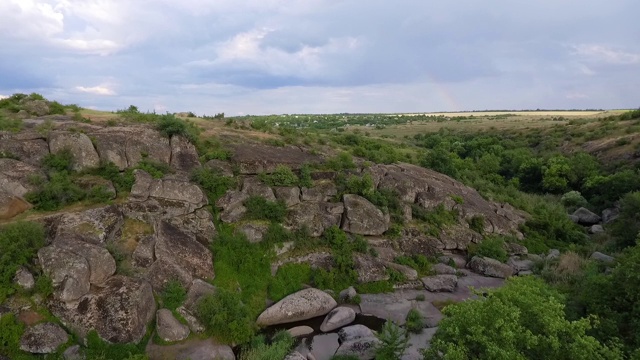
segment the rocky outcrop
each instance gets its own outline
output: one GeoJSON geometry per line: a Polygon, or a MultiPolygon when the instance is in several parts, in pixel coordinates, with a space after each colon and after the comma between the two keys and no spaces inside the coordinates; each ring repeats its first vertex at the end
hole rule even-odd
{"type": "Polygon", "coordinates": [[[513,256],[508,259],[507,264],[507,265],[511,266],[516,274],[520,273],[521,272],[530,271],[532,270],[534,266],[534,262],[530,259],[522,258],[518,256],[513,256]]]}
{"type": "Polygon", "coordinates": [[[266,233],[269,227],[269,225],[265,223],[259,222],[250,222],[239,225],[237,228],[237,231],[245,235],[248,240],[252,243],[256,243],[262,241],[263,237],[266,233]]]}
{"type": "Polygon", "coordinates": [[[58,237],[54,240],[53,245],[58,248],[63,249],[86,259],[90,270],[90,276],[89,280],[91,284],[99,284],[103,282],[109,277],[115,273],[116,269],[116,264],[114,259],[107,249],[83,241],[81,237],[72,235],[70,236],[62,236],[58,237]]]}
{"type": "Polygon", "coordinates": [[[187,234],[194,237],[197,241],[206,246],[210,243],[217,234],[217,232],[213,221],[213,217],[207,209],[201,208],[192,213],[171,218],[166,221],[177,227],[187,234]]]}
{"type": "Polygon", "coordinates": [[[277,200],[281,201],[288,207],[296,205],[301,202],[300,197],[301,195],[300,188],[296,187],[274,187],[275,196],[277,200]]]}
{"type": "Polygon", "coordinates": [[[595,252],[591,254],[590,259],[598,261],[607,264],[611,264],[615,263],[615,258],[611,256],[604,254],[600,252],[595,252]]]}
{"type": "Polygon", "coordinates": [[[0,220],[10,219],[17,215],[26,211],[32,208],[32,205],[22,198],[18,196],[12,194],[8,192],[3,189],[0,189],[0,220]]]}
{"type": "Polygon", "coordinates": [[[98,176],[89,175],[85,175],[78,178],[73,182],[81,188],[86,191],[90,191],[96,188],[102,188],[102,190],[110,195],[109,199],[112,200],[116,198],[117,192],[112,182],[103,178],[98,176]]]}
{"type": "Polygon", "coordinates": [[[375,337],[365,337],[343,342],[338,349],[335,354],[337,356],[344,356],[346,357],[351,356],[355,357],[359,359],[372,359],[375,357],[376,351],[378,347],[382,342],[375,337]]]}
{"type": "Polygon", "coordinates": [[[171,154],[171,159],[170,163],[171,167],[178,171],[190,171],[201,166],[199,159],[198,153],[194,145],[186,138],[180,135],[175,135],[170,138],[171,154]]]}
{"type": "Polygon", "coordinates": [[[387,280],[390,278],[386,268],[383,263],[383,262],[376,258],[371,256],[357,253],[353,255],[354,265],[354,269],[358,275],[358,283],[366,283],[370,282],[387,280]]]}
{"type": "Polygon", "coordinates": [[[132,255],[133,260],[135,265],[139,267],[146,268],[152,265],[156,259],[155,254],[155,236],[150,235],[142,238],[138,243],[132,255]]]}
{"type": "Polygon", "coordinates": [[[249,196],[256,196],[261,197],[269,201],[277,201],[273,190],[267,185],[261,182],[258,178],[254,177],[248,177],[243,180],[242,186],[242,192],[249,196]]]}
{"type": "Polygon", "coordinates": [[[356,317],[356,312],[351,308],[342,306],[334,309],[327,314],[323,322],[320,327],[321,332],[329,332],[352,323],[356,317]]]}
{"type": "Polygon", "coordinates": [[[73,329],[83,336],[91,329],[95,329],[99,336],[105,340],[115,343],[124,343],[139,342],[146,333],[146,326],[153,317],[155,310],[155,301],[151,287],[148,283],[142,280],[117,275],[109,278],[106,282],[92,287],[91,292],[76,301],[69,303],[54,301],[50,304],[50,309],[64,324],[73,329]]]}
{"type": "Polygon", "coordinates": [[[222,160],[214,159],[210,160],[204,164],[205,168],[207,168],[213,170],[217,172],[221,175],[227,177],[233,177],[233,169],[231,165],[227,162],[222,160]]]}
{"type": "Polygon", "coordinates": [[[24,267],[20,267],[16,272],[14,279],[14,283],[23,289],[28,291],[33,289],[35,285],[35,280],[32,274],[24,267]]]}
{"type": "Polygon", "coordinates": [[[434,272],[439,275],[455,275],[456,273],[456,269],[448,265],[446,265],[442,263],[439,263],[432,266],[433,273],[434,272]]]}
{"type": "Polygon", "coordinates": [[[312,236],[319,236],[328,228],[332,226],[340,226],[342,215],[345,206],[341,203],[317,202],[302,202],[292,207],[291,207],[288,215],[285,221],[288,226],[292,228],[299,229],[306,227],[312,236]]]}
{"type": "Polygon", "coordinates": [[[422,278],[421,280],[427,290],[433,292],[454,292],[457,284],[458,280],[457,276],[453,275],[435,275],[422,278]]]}
{"type": "Polygon", "coordinates": [[[381,235],[388,230],[390,221],[389,216],[384,213],[363,197],[356,195],[349,194],[343,196],[344,206],[344,217],[342,223],[342,230],[352,233],[363,235],[381,235]]]}
{"type": "Polygon", "coordinates": [[[49,147],[43,136],[35,132],[22,132],[17,134],[5,133],[0,133],[0,154],[4,154],[4,157],[14,157],[21,161],[34,166],[39,166],[43,158],[49,154],[49,147]]]}
{"type": "Polygon", "coordinates": [[[6,193],[18,197],[23,197],[27,192],[35,190],[36,188],[29,179],[35,177],[46,178],[45,174],[37,167],[21,161],[7,158],[0,158],[0,188],[6,193]]]}
{"type": "Polygon", "coordinates": [[[159,309],[156,314],[156,328],[158,335],[163,341],[172,342],[180,341],[186,339],[190,333],[189,327],[179,322],[168,309],[159,309]]]}
{"type": "Polygon", "coordinates": [[[479,274],[491,277],[502,278],[506,278],[513,275],[514,271],[509,265],[501,263],[497,260],[489,258],[477,256],[474,256],[467,265],[471,270],[479,274]]]}
{"type": "Polygon", "coordinates": [[[68,302],[76,300],[88,293],[90,288],[90,280],[91,274],[89,265],[87,261],[84,257],[66,249],[54,245],[41,248],[38,252],[38,258],[45,274],[51,278],[55,291],[56,298],[64,302],[68,302]]]}
{"type": "Polygon", "coordinates": [[[59,347],[67,342],[69,338],[68,334],[58,325],[51,323],[43,323],[27,328],[27,329],[20,339],[20,349],[29,353],[44,354],[54,353],[59,347]]]}
{"type": "Polygon", "coordinates": [[[286,297],[265,310],[257,319],[257,324],[261,326],[266,326],[305,320],[324,315],[328,313],[337,306],[336,302],[329,294],[317,289],[309,288],[297,292],[286,297]]]}
{"type": "Polygon", "coordinates": [[[100,159],[89,137],[85,133],[75,132],[53,131],[48,135],[50,153],[54,154],[58,153],[66,149],[70,151],[72,155],[72,166],[73,170],[80,171],[90,168],[97,167],[100,163],[100,159]]]}
{"type": "Polygon", "coordinates": [[[319,163],[323,160],[320,157],[309,153],[293,146],[279,147],[260,144],[247,144],[243,144],[232,146],[232,150],[233,154],[231,159],[238,167],[240,174],[251,174],[270,173],[274,171],[278,165],[285,165],[293,169],[297,169],[301,168],[303,164],[308,163],[308,164],[319,163]]]}
{"type": "Polygon", "coordinates": [[[302,354],[297,351],[294,351],[290,353],[283,359],[286,360],[308,360],[306,356],[303,356],[302,354]]]}
{"type": "Polygon", "coordinates": [[[314,330],[314,329],[308,326],[296,326],[298,327],[291,328],[286,331],[293,337],[300,337],[309,335],[313,334],[314,330]]]}
{"type": "Polygon", "coordinates": [[[100,159],[104,162],[112,162],[121,170],[128,168],[137,166],[140,161],[147,159],[162,163],[169,164],[171,160],[171,147],[169,139],[163,136],[156,130],[145,127],[136,127],[128,126],[126,127],[110,127],[98,130],[90,134],[95,140],[97,152],[100,159]]]}
{"type": "Polygon", "coordinates": [[[338,331],[339,341],[342,343],[362,338],[367,338],[374,337],[374,332],[370,329],[364,325],[359,324],[355,325],[344,327],[338,331]]]}
{"type": "Polygon", "coordinates": [[[62,216],[51,226],[56,238],[71,236],[79,236],[86,242],[98,245],[104,245],[115,238],[119,233],[124,221],[123,215],[119,207],[114,205],[111,205],[102,207],[73,213],[67,213],[62,216]]]}
{"type": "Polygon", "coordinates": [[[575,211],[572,215],[572,219],[579,224],[584,225],[593,225],[598,223],[601,221],[601,217],[596,214],[585,208],[581,207],[575,211]]]}
{"type": "Polygon", "coordinates": [[[324,181],[317,184],[311,188],[302,188],[301,193],[301,197],[302,201],[313,201],[318,202],[325,201],[329,201],[337,195],[337,189],[335,185],[331,182],[324,181]]]}
{"type": "Polygon", "coordinates": [[[186,299],[183,305],[186,308],[191,311],[196,311],[198,303],[204,296],[213,294],[216,292],[216,288],[212,285],[206,282],[199,279],[196,279],[190,284],[186,299]]]}

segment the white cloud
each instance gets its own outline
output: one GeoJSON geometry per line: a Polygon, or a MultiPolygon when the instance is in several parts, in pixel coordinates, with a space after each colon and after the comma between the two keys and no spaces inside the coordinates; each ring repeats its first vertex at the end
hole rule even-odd
{"type": "Polygon", "coordinates": [[[623,65],[628,64],[640,64],[640,53],[632,53],[620,50],[616,50],[606,46],[591,44],[584,44],[582,45],[574,45],[573,47],[575,54],[593,60],[613,64],[619,64],[623,65]]]}
{"type": "Polygon", "coordinates": [[[116,95],[115,91],[110,88],[106,86],[98,86],[90,87],[78,86],[74,88],[80,92],[92,94],[97,95],[111,96],[116,95]]]}
{"type": "Polygon", "coordinates": [[[0,94],[0,100],[3,99],[7,98],[10,96],[0,94]]]}
{"type": "Polygon", "coordinates": [[[64,27],[64,16],[59,10],[54,8],[50,3],[36,0],[4,0],[0,2],[0,32],[14,38],[22,39],[45,38],[53,36],[62,32],[64,27]]]}

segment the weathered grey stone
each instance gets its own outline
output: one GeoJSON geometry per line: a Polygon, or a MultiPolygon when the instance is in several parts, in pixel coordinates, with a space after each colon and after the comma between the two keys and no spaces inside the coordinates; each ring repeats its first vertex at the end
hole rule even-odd
{"type": "Polygon", "coordinates": [[[396,293],[392,293],[388,294],[360,294],[361,299],[360,306],[363,315],[372,315],[385,320],[392,321],[398,325],[401,326],[405,324],[407,315],[412,307],[412,301],[409,300],[400,296],[396,293]]]}
{"type": "Polygon", "coordinates": [[[23,197],[27,193],[36,189],[36,187],[29,180],[34,177],[46,178],[44,172],[37,167],[21,161],[7,158],[0,158],[0,189],[4,190],[7,194],[19,197],[23,197]]]}
{"type": "Polygon", "coordinates": [[[600,252],[595,252],[591,254],[590,259],[592,259],[603,263],[610,264],[615,263],[615,258],[611,256],[604,254],[600,252]]]}
{"type": "Polygon", "coordinates": [[[178,281],[183,287],[188,287],[194,279],[193,274],[188,270],[178,265],[171,259],[157,259],[148,269],[148,270],[144,277],[157,292],[165,288],[166,284],[171,281],[178,281]]]}
{"type": "Polygon", "coordinates": [[[546,260],[552,260],[558,258],[560,255],[560,251],[557,249],[550,249],[549,252],[546,257],[546,260]]]}
{"type": "Polygon", "coordinates": [[[189,327],[179,322],[168,309],[159,309],[156,314],[156,328],[158,335],[163,341],[172,342],[184,340],[189,336],[190,332],[189,327]]]}
{"type": "Polygon", "coordinates": [[[216,201],[216,206],[224,211],[231,210],[238,207],[242,205],[245,200],[250,196],[247,193],[235,190],[228,190],[225,194],[216,201]]]}
{"type": "Polygon", "coordinates": [[[149,235],[142,238],[138,243],[132,255],[135,265],[139,267],[146,268],[152,265],[155,260],[155,235],[149,235]]]}
{"type": "Polygon", "coordinates": [[[457,276],[453,275],[436,275],[432,276],[424,277],[421,279],[426,289],[432,292],[452,292],[455,290],[458,280],[457,276]]]}
{"type": "MultiPolygon", "coordinates": [[[[19,160],[34,166],[40,166],[42,159],[49,154],[49,148],[47,143],[42,136],[34,132],[32,136],[23,137],[12,134],[4,134],[0,133],[0,154],[10,155],[15,157],[19,160]]],[[[21,135],[29,134],[29,132],[20,132],[21,135]]]]}
{"type": "Polygon", "coordinates": [[[439,323],[445,316],[430,302],[424,301],[419,301],[415,303],[413,308],[417,310],[423,318],[425,327],[430,328],[437,327],[439,323]]]}
{"type": "Polygon", "coordinates": [[[68,341],[68,335],[59,325],[52,323],[41,323],[31,327],[29,327],[22,336],[20,342],[20,349],[27,352],[39,354],[46,354],[53,353],[62,345],[68,341]]]}
{"type": "Polygon", "coordinates": [[[94,244],[103,246],[118,235],[124,222],[124,217],[119,207],[115,205],[110,205],[104,207],[96,208],[74,213],[67,213],[61,216],[54,227],[55,238],[71,236],[80,236],[83,241],[94,244]]]}
{"type": "Polygon", "coordinates": [[[183,306],[179,306],[176,310],[185,320],[191,331],[195,333],[203,333],[206,329],[193,314],[192,312],[187,309],[183,306]]]}
{"type": "Polygon", "coordinates": [[[196,240],[206,246],[210,243],[217,234],[217,232],[213,221],[213,217],[209,211],[203,208],[201,208],[192,213],[180,216],[173,217],[167,220],[170,223],[179,228],[184,232],[196,238],[196,240]]]}
{"type": "Polygon", "coordinates": [[[152,182],[150,187],[149,196],[160,200],[177,201],[186,203],[188,209],[187,214],[208,204],[208,201],[206,196],[199,187],[186,181],[167,179],[157,179],[152,182]]]}
{"type": "Polygon", "coordinates": [[[520,259],[522,258],[515,256],[513,256],[508,259],[507,264],[508,265],[512,267],[514,269],[515,273],[518,273],[524,271],[529,271],[533,269],[534,263],[532,260],[526,259],[520,259]]]}
{"type": "Polygon", "coordinates": [[[115,275],[103,283],[92,287],[91,292],[77,301],[67,304],[57,301],[51,302],[49,307],[53,314],[59,318],[64,324],[73,329],[83,336],[91,329],[95,329],[101,338],[113,343],[124,343],[139,342],[146,333],[146,326],[155,314],[155,301],[151,287],[146,281],[115,275]]]}
{"type": "Polygon", "coordinates": [[[72,163],[72,168],[77,171],[81,171],[90,168],[97,167],[100,163],[99,157],[89,137],[85,134],[78,132],[74,132],[52,131],[48,136],[50,150],[53,155],[65,149],[69,150],[73,156],[72,163]]]}
{"type": "Polygon", "coordinates": [[[468,264],[468,267],[473,271],[480,274],[491,277],[506,278],[513,275],[514,271],[509,265],[501,263],[497,260],[489,258],[484,257],[474,256],[468,264]]]}
{"type": "Polygon", "coordinates": [[[342,306],[334,309],[327,314],[323,322],[320,327],[321,332],[329,332],[352,323],[356,317],[356,312],[351,308],[342,306]]]}
{"type": "Polygon", "coordinates": [[[304,163],[310,164],[323,162],[320,156],[310,154],[298,147],[294,146],[279,147],[260,144],[251,144],[244,143],[230,146],[233,154],[231,160],[238,166],[240,174],[250,174],[271,173],[279,166],[285,165],[293,169],[300,169],[304,163]]]}
{"type": "Polygon", "coordinates": [[[432,266],[432,270],[437,274],[442,275],[455,275],[456,273],[456,269],[448,265],[442,264],[443,263],[439,263],[432,266]]]}
{"type": "Polygon", "coordinates": [[[151,186],[154,181],[153,177],[145,171],[140,169],[133,170],[135,180],[129,195],[130,200],[141,201],[147,200],[149,196],[150,192],[151,186]]]}
{"type": "Polygon", "coordinates": [[[453,254],[449,254],[447,255],[439,256],[438,261],[441,263],[451,266],[451,264],[455,265],[456,268],[465,268],[467,263],[467,261],[465,257],[461,255],[453,254]]]}
{"type": "Polygon", "coordinates": [[[267,185],[261,182],[258,178],[254,177],[249,177],[244,179],[242,186],[242,192],[250,196],[258,196],[263,198],[269,201],[276,201],[275,195],[272,189],[267,185]]]}
{"type": "Polygon", "coordinates": [[[347,326],[342,328],[338,331],[339,341],[342,343],[362,338],[374,337],[373,331],[364,325],[359,324],[355,325],[347,326]]]}
{"type": "Polygon", "coordinates": [[[157,259],[163,260],[174,263],[195,277],[204,278],[213,278],[213,263],[211,251],[206,247],[200,243],[193,237],[186,234],[176,227],[168,222],[163,221],[158,225],[156,233],[155,254],[157,259]]]}
{"type": "Polygon", "coordinates": [[[56,289],[55,294],[58,299],[65,302],[76,300],[89,292],[90,282],[90,268],[87,260],[83,257],[75,253],[57,246],[48,246],[38,250],[38,258],[45,274],[51,278],[54,288],[56,289]]]}
{"type": "Polygon", "coordinates": [[[418,279],[418,272],[414,269],[408,266],[395,263],[387,261],[382,261],[383,265],[388,269],[390,269],[398,272],[403,275],[406,279],[410,281],[418,279]]]}
{"type": "Polygon", "coordinates": [[[344,208],[343,203],[308,202],[302,202],[291,207],[289,212],[285,221],[287,225],[293,228],[298,229],[305,227],[309,230],[311,236],[320,236],[328,228],[332,226],[339,226],[344,208]]]}
{"type": "Polygon", "coordinates": [[[178,352],[175,358],[177,360],[235,360],[236,358],[231,347],[228,345],[223,345],[215,343],[210,339],[187,345],[189,346],[178,352]]]}
{"type": "Polygon", "coordinates": [[[150,160],[162,163],[169,164],[171,157],[171,148],[169,139],[163,136],[156,130],[147,127],[129,126],[124,127],[109,127],[93,132],[90,134],[95,140],[97,151],[101,160],[105,162],[112,162],[121,170],[131,167],[137,166],[139,162],[146,158],[150,160]]]}
{"type": "Polygon", "coordinates": [[[233,177],[233,169],[231,165],[227,162],[222,160],[214,159],[210,160],[204,164],[205,167],[218,172],[221,175],[227,177],[233,177]]]}
{"type": "Polygon", "coordinates": [[[352,233],[364,235],[382,235],[389,227],[389,216],[384,213],[363,197],[356,195],[348,194],[343,196],[344,204],[344,216],[341,228],[345,231],[352,233]]]}
{"type": "Polygon", "coordinates": [[[354,356],[360,359],[373,359],[375,356],[377,347],[382,343],[375,337],[365,337],[343,342],[340,346],[336,352],[336,355],[345,356],[354,356]]]}
{"type": "Polygon", "coordinates": [[[619,217],[620,210],[616,207],[613,208],[609,208],[602,211],[602,221],[605,225],[606,224],[610,223],[619,217]]]}
{"type": "Polygon", "coordinates": [[[307,360],[307,357],[303,355],[296,351],[294,351],[290,353],[283,359],[286,360],[307,360]]]}
{"type": "Polygon", "coordinates": [[[287,330],[292,337],[297,337],[306,336],[311,334],[314,332],[313,328],[312,328],[308,326],[296,326],[298,327],[291,328],[287,330]]]}
{"type": "Polygon", "coordinates": [[[198,303],[204,296],[214,294],[216,291],[216,287],[204,281],[199,279],[195,279],[190,285],[188,290],[187,297],[184,303],[184,307],[191,311],[195,311],[198,303]]]}
{"type": "Polygon", "coordinates": [[[52,243],[56,246],[71,252],[86,259],[90,269],[90,283],[97,284],[104,282],[109,277],[115,273],[116,269],[116,264],[114,259],[107,249],[82,241],[82,237],[70,235],[66,236],[63,235],[56,238],[52,243]]]}
{"type": "Polygon", "coordinates": [[[592,225],[589,229],[589,233],[594,234],[603,233],[604,231],[604,229],[602,225],[596,224],[597,225],[592,225]]]}
{"type": "Polygon", "coordinates": [[[290,207],[300,203],[300,188],[296,187],[274,187],[275,195],[277,200],[281,201],[288,207],[290,207]]]}
{"type": "Polygon", "coordinates": [[[92,191],[92,189],[101,188],[102,190],[110,195],[109,199],[114,200],[117,196],[117,192],[112,182],[111,181],[98,176],[88,175],[84,175],[74,180],[75,183],[82,189],[86,191],[92,191]]]}
{"type": "Polygon", "coordinates": [[[365,283],[377,281],[388,280],[389,276],[387,270],[382,261],[371,256],[357,253],[353,255],[354,265],[354,269],[358,275],[358,283],[365,283]]]}
{"type": "Polygon", "coordinates": [[[84,360],[87,358],[86,357],[82,351],[80,346],[76,344],[68,348],[63,352],[63,356],[64,360],[84,360]]]}
{"type": "Polygon", "coordinates": [[[175,135],[170,138],[171,154],[171,158],[170,165],[178,171],[190,171],[201,166],[196,148],[188,139],[180,135],[175,135]]]}
{"type": "Polygon", "coordinates": [[[524,246],[520,244],[514,243],[505,243],[505,248],[509,255],[527,255],[528,253],[528,249],[524,246]]]}
{"type": "Polygon", "coordinates": [[[220,220],[226,223],[232,223],[240,221],[243,218],[247,211],[247,208],[243,206],[237,206],[237,207],[227,210],[223,211],[220,215],[220,220]]]}
{"type": "Polygon", "coordinates": [[[601,221],[601,217],[596,214],[585,208],[582,207],[578,209],[571,215],[577,217],[578,221],[579,224],[586,225],[593,225],[598,223],[601,221]]]}
{"type": "Polygon", "coordinates": [[[345,300],[350,300],[354,298],[358,294],[353,286],[350,286],[350,287],[346,289],[341,291],[339,294],[339,298],[344,301],[345,300]]]}
{"type": "Polygon", "coordinates": [[[317,289],[309,288],[297,292],[286,297],[264,311],[257,319],[257,324],[261,326],[267,326],[304,320],[324,315],[337,306],[336,302],[329,294],[317,289]]]}
{"type": "Polygon", "coordinates": [[[16,272],[14,278],[14,282],[23,289],[28,290],[32,290],[35,285],[35,280],[32,274],[24,267],[20,267],[16,272]]]}
{"type": "Polygon", "coordinates": [[[238,226],[235,230],[245,235],[249,242],[254,243],[261,242],[264,236],[268,230],[269,226],[268,224],[259,222],[248,222],[250,223],[245,223],[238,226]]]}
{"type": "Polygon", "coordinates": [[[302,188],[301,193],[301,197],[302,201],[312,201],[317,202],[328,201],[337,195],[337,188],[333,182],[321,182],[310,188],[302,188]]]}

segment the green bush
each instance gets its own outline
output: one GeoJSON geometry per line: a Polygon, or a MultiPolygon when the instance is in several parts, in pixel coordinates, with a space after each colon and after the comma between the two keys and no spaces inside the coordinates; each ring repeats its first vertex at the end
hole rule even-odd
{"type": "Polygon", "coordinates": [[[558,293],[549,288],[544,282],[533,277],[519,277],[509,279],[505,287],[495,290],[489,290],[487,295],[478,298],[450,305],[443,309],[445,317],[440,323],[438,330],[431,342],[430,348],[424,352],[424,359],[622,359],[619,349],[605,346],[586,333],[592,326],[590,319],[582,319],[575,321],[568,321],[565,317],[564,306],[558,293]]]}
{"type": "Polygon", "coordinates": [[[247,342],[252,338],[256,331],[255,322],[248,307],[243,302],[241,294],[222,288],[218,288],[215,294],[207,295],[199,301],[197,314],[209,333],[225,343],[243,343],[247,342]]]}
{"type": "Polygon", "coordinates": [[[165,175],[173,172],[171,168],[168,164],[148,159],[142,159],[135,168],[143,170],[150,174],[153,178],[160,179],[165,175]]]}
{"type": "Polygon", "coordinates": [[[408,266],[416,270],[420,276],[426,276],[431,275],[432,271],[432,264],[425,255],[419,254],[409,256],[400,256],[395,258],[394,261],[395,262],[402,265],[408,266]]]}
{"type": "Polygon", "coordinates": [[[23,126],[23,124],[22,120],[16,119],[15,120],[9,119],[5,117],[0,114],[0,131],[4,131],[17,132],[21,130],[23,126]]]}
{"type": "Polygon", "coordinates": [[[10,295],[15,291],[13,284],[13,279],[17,270],[21,266],[29,264],[36,254],[39,248],[44,247],[45,233],[44,229],[40,224],[28,222],[16,222],[0,227],[0,259],[0,304],[10,295]]]}
{"type": "Polygon", "coordinates": [[[577,191],[570,191],[566,193],[561,197],[561,202],[566,208],[574,210],[580,207],[584,207],[588,205],[587,200],[577,191]]]}
{"type": "Polygon", "coordinates": [[[483,234],[484,232],[485,223],[485,219],[483,215],[475,215],[468,220],[468,221],[470,229],[480,234],[483,234]]]}
{"type": "Polygon", "coordinates": [[[368,294],[389,293],[394,291],[392,282],[384,280],[379,281],[375,281],[366,283],[358,284],[355,287],[358,293],[368,294]]]}
{"type": "Polygon", "coordinates": [[[408,341],[408,337],[405,331],[391,321],[386,321],[379,333],[375,336],[380,340],[380,344],[376,348],[375,360],[400,360],[409,345],[408,341]]]}
{"type": "Polygon", "coordinates": [[[244,206],[248,209],[245,215],[245,219],[252,220],[267,220],[272,222],[281,223],[285,218],[287,211],[286,205],[282,201],[275,202],[269,201],[262,197],[258,196],[251,196],[244,202],[244,206]]]}
{"type": "Polygon", "coordinates": [[[505,248],[505,243],[504,239],[500,236],[486,236],[479,244],[470,244],[468,247],[468,255],[470,258],[474,256],[479,256],[486,257],[498,260],[505,263],[508,259],[508,254],[505,248]]]}
{"type": "Polygon", "coordinates": [[[46,170],[51,171],[64,172],[62,171],[70,172],[72,171],[73,159],[73,155],[69,149],[64,149],[54,154],[48,154],[44,157],[42,161],[42,165],[46,170]]]}
{"type": "Polygon", "coordinates": [[[109,360],[113,359],[134,360],[149,360],[145,353],[145,348],[148,342],[144,339],[138,344],[113,344],[102,340],[94,330],[91,330],[87,335],[86,342],[87,346],[85,350],[85,354],[87,359],[109,360]]]}
{"type": "Polygon", "coordinates": [[[49,115],[52,115],[57,114],[62,115],[66,114],[65,108],[63,105],[56,101],[54,101],[49,103],[49,115]]]}
{"type": "Polygon", "coordinates": [[[413,203],[412,210],[413,218],[424,222],[429,226],[427,229],[427,233],[435,237],[439,236],[442,230],[444,230],[447,226],[457,224],[458,213],[457,210],[446,210],[443,204],[440,204],[431,210],[427,210],[413,203]]]}
{"type": "Polygon", "coordinates": [[[270,344],[266,344],[264,340],[242,351],[240,358],[240,360],[281,360],[285,358],[293,347],[295,343],[295,341],[287,331],[281,331],[275,334],[270,344]]]}
{"type": "Polygon", "coordinates": [[[623,248],[632,246],[637,243],[637,236],[640,232],[640,192],[634,192],[626,195],[620,202],[620,214],[619,216],[612,225],[611,232],[614,237],[617,247],[622,249],[623,248]]]}
{"type": "Polygon", "coordinates": [[[93,175],[99,176],[103,178],[112,182],[118,193],[125,192],[130,192],[135,180],[133,173],[133,169],[127,169],[121,173],[119,169],[116,165],[111,162],[101,163],[99,167],[92,169],[88,170],[86,173],[93,175]]]}
{"type": "Polygon", "coordinates": [[[224,177],[214,170],[206,168],[198,168],[191,174],[191,180],[198,184],[206,193],[210,204],[214,204],[226,191],[235,187],[236,185],[236,180],[231,177],[224,177]]]}
{"type": "Polygon", "coordinates": [[[18,360],[38,359],[36,356],[23,352],[20,348],[20,339],[24,331],[24,327],[15,317],[11,312],[0,317],[0,357],[6,356],[8,358],[18,360]]]}
{"type": "Polygon", "coordinates": [[[193,143],[197,142],[198,138],[199,130],[195,125],[188,123],[183,120],[177,118],[173,115],[169,114],[158,116],[156,127],[157,130],[160,131],[163,136],[170,138],[175,135],[179,135],[183,136],[193,143]]]}
{"type": "Polygon", "coordinates": [[[311,188],[313,185],[312,177],[311,172],[311,168],[309,164],[305,163],[306,164],[303,164],[300,170],[299,185],[302,187],[311,188]]]}
{"type": "Polygon", "coordinates": [[[65,172],[56,172],[51,173],[49,181],[42,184],[34,191],[30,192],[25,195],[25,199],[34,205],[34,209],[46,211],[53,211],[65,206],[85,199],[87,195],[86,192],[72,182],[71,177],[65,172]]]}
{"type": "Polygon", "coordinates": [[[269,286],[268,294],[270,299],[273,301],[278,301],[290,294],[303,289],[305,284],[310,284],[312,277],[312,268],[307,264],[299,264],[291,263],[289,264],[285,264],[279,267],[275,276],[269,286]]]}
{"type": "Polygon", "coordinates": [[[180,282],[175,280],[172,280],[167,283],[162,291],[160,295],[161,302],[163,307],[173,311],[177,309],[183,303],[187,296],[187,292],[180,282]]]}
{"type": "Polygon", "coordinates": [[[261,173],[259,177],[261,181],[271,186],[297,186],[299,183],[299,179],[297,175],[292,171],[290,167],[280,164],[276,168],[273,172],[269,174],[265,173],[261,173]]]}
{"type": "Polygon", "coordinates": [[[425,326],[424,317],[415,309],[411,309],[408,313],[406,317],[406,321],[405,326],[408,332],[414,333],[418,333],[422,332],[422,331],[425,326]]]}

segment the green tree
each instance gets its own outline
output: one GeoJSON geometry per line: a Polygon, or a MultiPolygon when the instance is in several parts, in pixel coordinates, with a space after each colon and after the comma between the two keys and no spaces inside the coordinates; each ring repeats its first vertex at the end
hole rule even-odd
{"type": "Polygon", "coordinates": [[[613,234],[617,245],[621,248],[627,247],[635,245],[637,236],[640,231],[640,192],[634,192],[626,195],[621,201],[620,215],[616,220],[612,227],[612,234],[613,234]]]}
{"type": "Polygon", "coordinates": [[[424,359],[445,359],[449,360],[478,359],[504,360],[527,359],[623,359],[619,349],[607,347],[585,332],[593,327],[590,318],[570,322],[565,318],[564,307],[561,296],[541,280],[531,277],[511,278],[503,288],[491,291],[485,297],[448,306],[444,309],[445,317],[431,343],[431,347],[424,352],[424,359]]]}
{"type": "Polygon", "coordinates": [[[408,346],[408,338],[405,330],[404,330],[392,322],[387,320],[377,335],[377,337],[380,342],[376,349],[375,360],[400,360],[408,346]]]}

